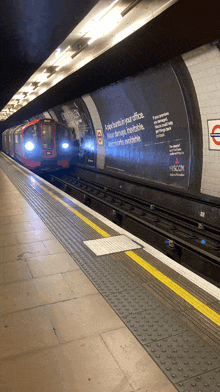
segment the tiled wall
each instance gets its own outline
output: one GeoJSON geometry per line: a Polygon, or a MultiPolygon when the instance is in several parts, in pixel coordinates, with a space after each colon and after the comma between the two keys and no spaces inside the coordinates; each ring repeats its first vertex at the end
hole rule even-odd
{"type": "Polygon", "coordinates": [[[209,142],[208,138],[209,136],[207,120],[220,119],[220,52],[216,46],[212,46],[208,44],[195,50],[185,54],[182,57],[188,68],[192,78],[197,94],[200,110],[202,123],[203,143],[203,164],[201,190],[202,193],[218,197],[220,197],[220,151],[209,150],[209,142]]]}

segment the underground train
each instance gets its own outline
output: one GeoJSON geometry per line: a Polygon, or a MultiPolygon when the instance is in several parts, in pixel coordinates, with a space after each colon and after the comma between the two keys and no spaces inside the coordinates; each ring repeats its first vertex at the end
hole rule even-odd
{"type": "Polygon", "coordinates": [[[46,119],[42,118],[23,124],[5,130],[2,135],[2,139],[3,151],[11,157],[19,162],[27,168],[31,170],[40,171],[50,170],[62,168],[68,168],[74,151],[75,136],[74,131],[69,130],[66,126],[59,122],[52,119],[46,119]]]}

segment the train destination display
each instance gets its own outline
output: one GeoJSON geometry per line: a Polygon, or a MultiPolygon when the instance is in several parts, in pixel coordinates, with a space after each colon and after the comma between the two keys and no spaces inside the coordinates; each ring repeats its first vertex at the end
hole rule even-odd
{"type": "Polygon", "coordinates": [[[98,110],[101,119],[105,137],[105,163],[106,169],[123,172],[129,175],[169,185],[188,188],[190,171],[190,134],[186,109],[181,89],[177,77],[169,63],[155,69],[146,71],[136,76],[103,88],[91,94],[93,100],[98,110]]]}

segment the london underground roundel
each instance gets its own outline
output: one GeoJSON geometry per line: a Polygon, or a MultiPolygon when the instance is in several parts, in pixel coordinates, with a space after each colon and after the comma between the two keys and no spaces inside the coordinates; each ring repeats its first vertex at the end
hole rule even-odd
{"type": "Polygon", "coordinates": [[[209,140],[209,149],[214,150],[220,150],[220,119],[218,120],[208,120],[208,124],[209,140]]]}

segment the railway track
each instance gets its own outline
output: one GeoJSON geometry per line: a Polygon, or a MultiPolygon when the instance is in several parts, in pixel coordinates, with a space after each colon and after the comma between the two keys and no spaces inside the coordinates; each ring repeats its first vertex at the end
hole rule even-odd
{"type": "Polygon", "coordinates": [[[218,287],[220,287],[220,230],[206,224],[205,225],[188,217],[149,203],[135,197],[116,190],[82,178],[64,175],[60,179],[56,174],[50,173],[50,182],[67,193],[129,231],[164,253],[182,265],[183,265],[210,281],[218,287]]]}

